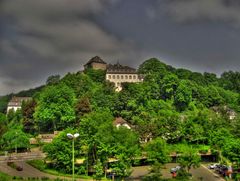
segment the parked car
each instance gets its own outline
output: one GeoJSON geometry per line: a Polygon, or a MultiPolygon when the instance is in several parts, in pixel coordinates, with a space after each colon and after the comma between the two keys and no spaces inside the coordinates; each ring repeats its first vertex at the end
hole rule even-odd
{"type": "Polygon", "coordinates": [[[218,164],[217,164],[214,169],[216,172],[220,172],[218,171],[220,170],[222,165],[218,164]]]}
{"type": "Polygon", "coordinates": [[[209,167],[207,168],[211,169],[215,169],[219,164],[217,163],[213,163],[207,166],[209,167]]]}
{"type": "Polygon", "coordinates": [[[175,166],[177,167],[174,167],[170,169],[170,173],[175,173],[182,168],[179,166],[175,166]]]}

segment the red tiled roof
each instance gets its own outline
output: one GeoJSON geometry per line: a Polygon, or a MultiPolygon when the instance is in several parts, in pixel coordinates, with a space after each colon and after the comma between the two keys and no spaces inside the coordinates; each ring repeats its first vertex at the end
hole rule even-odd
{"type": "Polygon", "coordinates": [[[115,126],[119,124],[122,124],[120,125],[127,123],[127,121],[126,121],[121,117],[117,117],[114,121],[113,123],[115,126]]]}

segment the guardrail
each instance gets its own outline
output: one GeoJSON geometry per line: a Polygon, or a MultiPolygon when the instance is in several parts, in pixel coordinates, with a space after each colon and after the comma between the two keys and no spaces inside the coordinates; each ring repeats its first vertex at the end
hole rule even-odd
{"type": "Polygon", "coordinates": [[[46,155],[45,154],[40,152],[38,153],[31,153],[28,152],[24,153],[10,154],[6,156],[0,156],[0,163],[11,162],[22,161],[31,160],[38,159],[42,159],[46,157],[46,155]]]}

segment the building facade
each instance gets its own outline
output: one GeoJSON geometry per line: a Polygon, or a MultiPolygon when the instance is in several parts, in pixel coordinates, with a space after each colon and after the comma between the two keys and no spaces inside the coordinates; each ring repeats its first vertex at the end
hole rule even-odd
{"type": "Polygon", "coordinates": [[[84,68],[85,70],[89,68],[92,68],[96,70],[100,69],[101,70],[106,70],[107,68],[107,63],[102,60],[99,56],[96,56],[92,58],[84,65],[84,68]]]}
{"type": "Polygon", "coordinates": [[[138,74],[136,69],[126,66],[124,66],[118,63],[113,65],[112,64],[108,64],[102,60],[99,56],[96,56],[91,59],[84,65],[84,69],[91,68],[97,70],[99,69],[107,71],[106,72],[106,80],[110,81],[110,82],[114,83],[117,92],[122,90],[122,83],[127,83],[125,82],[131,83],[135,83],[142,82],[143,80],[143,76],[138,74]]]}
{"type": "Polygon", "coordinates": [[[116,91],[121,91],[122,89],[122,83],[128,82],[129,83],[135,83],[142,82],[143,80],[143,76],[139,75],[136,70],[136,69],[126,66],[122,66],[122,65],[118,63],[113,65],[109,64],[107,67],[106,76],[106,80],[110,81],[110,82],[114,83],[115,87],[116,87],[116,91]]]}
{"type": "Polygon", "coordinates": [[[16,96],[12,97],[13,98],[9,101],[7,109],[7,114],[10,110],[17,111],[19,109],[21,109],[22,104],[25,100],[25,102],[32,100],[32,98],[30,97],[14,97],[16,96]]]}
{"type": "Polygon", "coordinates": [[[115,87],[118,92],[122,90],[122,83],[129,82],[129,83],[133,83],[142,82],[143,80],[143,76],[138,74],[136,69],[126,66],[124,66],[118,63],[113,65],[112,64],[108,64],[102,60],[99,56],[96,56],[92,58],[84,65],[84,68],[85,70],[89,68],[91,68],[97,70],[102,70],[106,71],[106,80],[110,81],[110,82],[114,83],[115,87]]]}

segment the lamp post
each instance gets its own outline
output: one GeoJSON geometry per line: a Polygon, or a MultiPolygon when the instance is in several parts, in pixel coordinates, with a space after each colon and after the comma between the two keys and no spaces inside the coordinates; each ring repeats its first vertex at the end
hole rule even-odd
{"type": "MultiPolygon", "coordinates": [[[[15,147],[15,153],[17,153],[17,142],[16,140],[15,147]]],[[[17,139],[17,136],[18,134],[16,130],[15,135],[16,133],[16,138],[14,139],[17,139]]]]}
{"type": "Polygon", "coordinates": [[[67,133],[67,137],[72,140],[72,180],[74,181],[74,172],[75,164],[74,161],[75,163],[74,154],[74,143],[75,139],[79,136],[79,133],[75,133],[74,135],[70,133],[67,133]]]}

